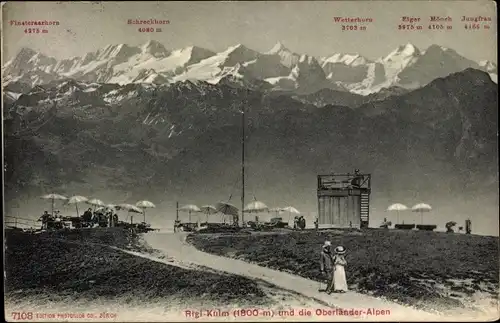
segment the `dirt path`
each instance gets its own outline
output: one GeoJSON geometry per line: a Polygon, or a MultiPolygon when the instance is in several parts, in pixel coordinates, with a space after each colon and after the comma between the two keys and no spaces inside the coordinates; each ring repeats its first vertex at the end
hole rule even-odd
{"type": "Polygon", "coordinates": [[[322,306],[309,309],[313,312],[318,308],[338,308],[346,310],[355,309],[365,313],[354,317],[348,316],[329,315],[325,317],[317,316],[313,313],[311,317],[301,317],[302,320],[339,320],[360,319],[382,321],[406,321],[410,320],[415,321],[445,320],[452,319],[421,311],[410,307],[406,307],[386,300],[350,291],[344,294],[336,294],[328,295],[319,291],[320,286],[318,282],[287,273],[278,271],[242,261],[210,254],[200,251],[185,241],[186,234],[158,233],[151,233],[144,235],[145,241],[153,248],[164,254],[170,262],[176,262],[185,266],[189,264],[206,267],[216,270],[262,280],[288,291],[302,295],[317,304],[323,304],[322,306]],[[390,311],[390,315],[369,315],[368,309],[373,313],[383,311],[390,311]]]}

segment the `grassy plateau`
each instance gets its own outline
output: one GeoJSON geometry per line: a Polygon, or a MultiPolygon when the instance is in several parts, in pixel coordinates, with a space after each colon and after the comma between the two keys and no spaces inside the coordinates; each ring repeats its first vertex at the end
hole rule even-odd
{"type": "Polygon", "coordinates": [[[5,256],[6,272],[5,297],[11,302],[42,299],[62,302],[66,304],[76,301],[87,300],[94,303],[101,301],[127,303],[133,302],[152,303],[164,303],[166,307],[173,298],[180,302],[194,300],[199,300],[208,304],[257,304],[269,301],[266,295],[255,282],[239,276],[181,268],[128,254],[108,247],[107,245],[143,251],[148,249],[141,246],[139,237],[131,235],[128,231],[113,228],[106,230],[86,230],[40,234],[34,235],[7,230],[5,234],[6,243],[5,256]]]}

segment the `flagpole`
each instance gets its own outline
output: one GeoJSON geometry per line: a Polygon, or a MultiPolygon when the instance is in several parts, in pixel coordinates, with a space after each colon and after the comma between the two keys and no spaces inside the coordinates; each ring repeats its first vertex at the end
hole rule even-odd
{"type": "Polygon", "coordinates": [[[242,136],[241,140],[242,146],[242,190],[241,203],[242,227],[244,224],[244,211],[245,191],[245,104],[244,102],[242,109],[242,136]]]}
{"type": "Polygon", "coordinates": [[[179,204],[180,203],[176,202],[176,220],[179,220],[179,211],[178,213],[179,209],[179,204]]]}

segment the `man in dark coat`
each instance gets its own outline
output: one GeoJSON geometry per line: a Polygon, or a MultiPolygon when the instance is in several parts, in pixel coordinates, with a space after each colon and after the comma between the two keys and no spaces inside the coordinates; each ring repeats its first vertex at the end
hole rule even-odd
{"type": "Polygon", "coordinates": [[[466,233],[467,234],[471,234],[471,221],[472,220],[468,219],[465,221],[466,233]]]}
{"type": "Polygon", "coordinates": [[[298,225],[301,230],[304,230],[306,226],[306,221],[304,217],[302,216],[300,216],[298,220],[298,225]]]}
{"type": "Polygon", "coordinates": [[[321,274],[327,278],[327,287],[325,291],[328,292],[332,292],[328,289],[333,285],[333,277],[334,269],[333,260],[333,256],[331,252],[331,242],[326,240],[322,248],[320,256],[320,268],[321,274]]]}
{"type": "Polygon", "coordinates": [[[87,226],[90,221],[91,223],[92,217],[92,210],[90,207],[89,209],[85,211],[82,217],[84,222],[88,223],[87,224],[87,226]]]}

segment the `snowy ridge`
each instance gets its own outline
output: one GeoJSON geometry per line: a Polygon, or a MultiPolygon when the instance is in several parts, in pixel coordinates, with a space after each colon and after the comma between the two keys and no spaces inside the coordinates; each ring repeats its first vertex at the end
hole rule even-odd
{"type": "Polygon", "coordinates": [[[488,61],[474,62],[460,55],[452,49],[433,45],[423,51],[412,44],[407,44],[399,46],[387,55],[372,61],[356,53],[335,53],[328,57],[316,58],[312,56],[293,52],[279,41],[267,52],[261,53],[239,44],[217,53],[195,46],[171,50],[166,49],[161,43],[151,40],[139,46],[130,46],[126,44],[109,45],[94,52],[87,53],[80,57],[58,60],[28,48],[21,49],[17,55],[3,66],[5,83],[22,82],[31,86],[69,78],[83,82],[125,84],[133,83],[156,84],[168,84],[186,81],[205,81],[212,84],[227,82],[235,85],[268,90],[291,91],[299,94],[310,93],[326,88],[351,92],[366,95],[394,86],[410,89],[424,86],[434,79],[458,72],[470,67],[488,72],[494,82],[497,82],[497,66],[495,62],[488,61]]]}
{"type": "Polygon", "coordinates": [[[387,81],[391,82],[396,78],[399,73],[410,65],[415,63],[420,55],[420,51],[416,47],[411,44],[407,44],[399,47],[384,58],[378,61],[384,65],[385,69],[385,74],[387,81]]]}

